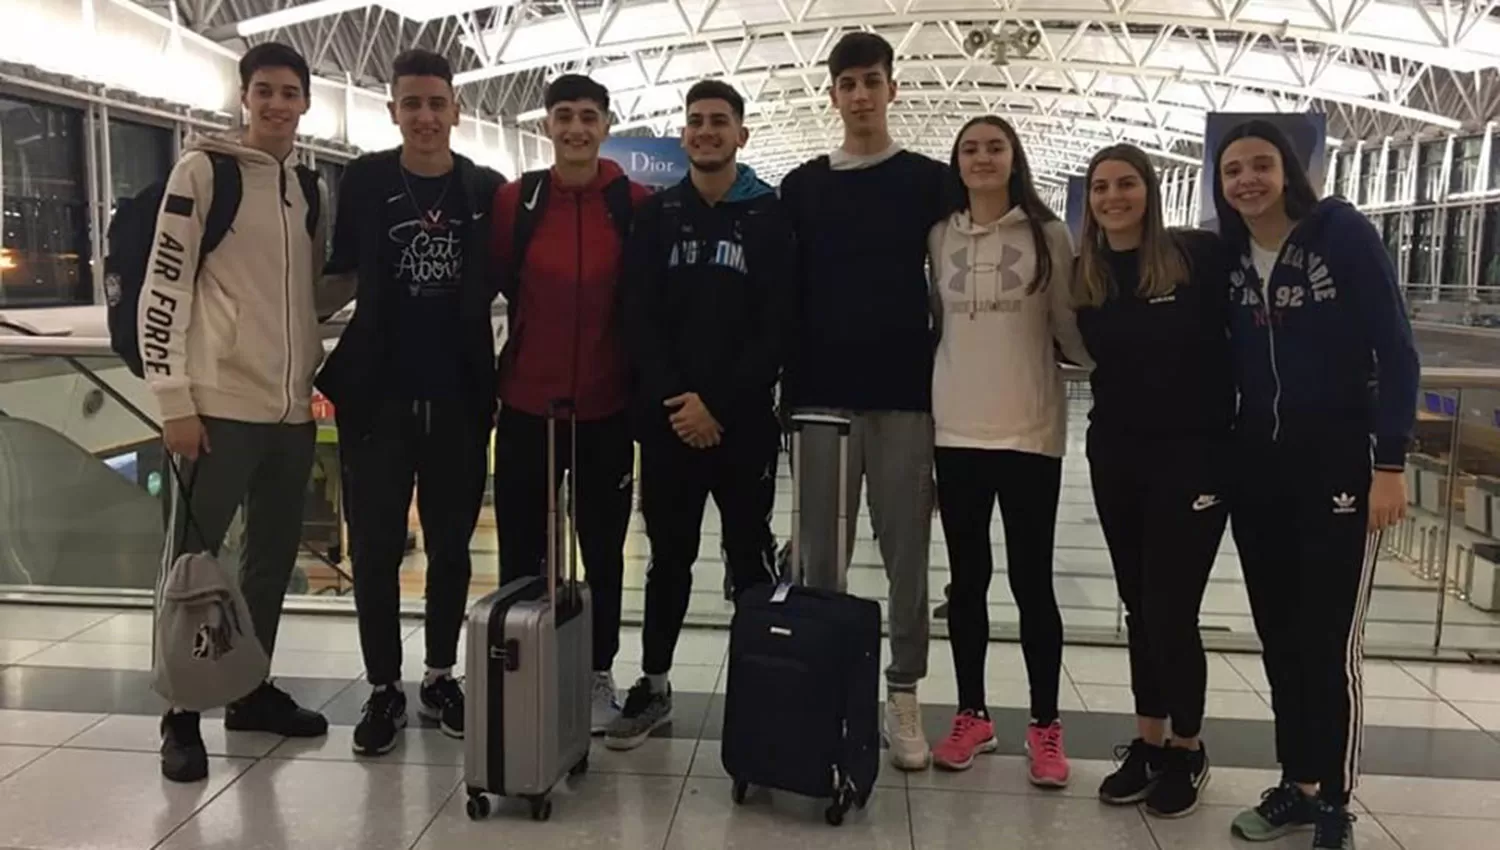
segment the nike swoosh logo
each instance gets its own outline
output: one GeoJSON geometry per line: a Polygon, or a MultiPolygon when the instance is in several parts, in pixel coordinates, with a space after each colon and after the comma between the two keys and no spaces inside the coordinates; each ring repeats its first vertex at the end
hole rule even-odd
{"type": "Polygon", "coordinates": [[[531,197],[524,205],[525,209],[530,210],[534,209],[538,201],[541,188],[541,183],[539,182],[536,186],[531,197]]]}

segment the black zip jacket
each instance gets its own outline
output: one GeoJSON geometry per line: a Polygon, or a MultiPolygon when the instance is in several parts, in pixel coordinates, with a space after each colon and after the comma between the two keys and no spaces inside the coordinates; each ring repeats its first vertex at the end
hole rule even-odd
{"type": "Polygon", "coordinates": [[[795,310],[796,276],[792,229],[773,190],[741,164],[737,181],[722,201],[710,207],[688,179],[651,197],[637,212],[624,259],[626,331],[636,378],[633,405],[636,425],[642,440],[671,434],[665,399],[694,391],[727,433],[739,424],[774,415],[773,391],[782,371],[790,322],[795,310]]]}
{"type": "MultiPolygon", "coordinates": [[[[369,431],[389,380],[386,358],[391,287],[381,259],[386,204],[392,191],[401,192],[399,148],[363,156],[347,164],[341,181],[331,257],[323,270],[326,275],[353,275],[356,306],[352,319],[320,372],[315,384],[334,405],[341,431],[356,437],[369,431]]],[[[453,332],[461,336],[463,398],[469,402],[474,416],[488,427],[496,410],[495,332],[491,322],[491,306],[497,295],[498,275],[491,274],[489,218],[497,188],[506,181],[502,175],[454,153],[455,184],[462,188],[462,199],[471,224],[465,231],[459,326],[453,332]]]]}
{"type": "Polygon", "coordinates": [[[1090,414],[1091,427],[1113,434],[1147,437],[1192,436],[1228,436],[1232,431],[1236,407],[1236,391],[1228,331],[1229,313],[1228,288],[1230,268],[1227,251],[1215,234],[1197,229],[1171,232],[1188,263],[1189,279],[1167,295],[1145,298],[1137,296],[1140,281],[1138,251],[1105,252],[1113,289],[1101,306],[1079,305],[1075,319],[1095,366],[1089,377],[1094,401],[1090,414]]]}

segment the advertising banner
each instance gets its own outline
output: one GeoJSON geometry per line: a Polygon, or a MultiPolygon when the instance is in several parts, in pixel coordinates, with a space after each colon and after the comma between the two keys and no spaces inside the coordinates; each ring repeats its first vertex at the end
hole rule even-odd
{"type": "Polygon", "coordinates": [[[1079,242],[1081,237],[1087,192],[1084,175],[1069,175],[1067,179],[1065,219],[1075,244],[1079,242]]]}
{"type": "Polygon", "coordinates": [[[1287,137],[1307,172],[1311,184],[1320,194],[1325,182],[1327,151],[1327,116],[1321,113],[1226,113],[1213,112],[1206,116],[1200,211],[1200,227],[1217,231],[1217,214],[1213,199],[1213,182],[1217,164],[1213,161],[1221,141],[1234,127],[1252,120],[1263,120],[1277,126],[1287,137]]]}
{"type": "Polygon", "coordinates": [[[600,149],[600,157],[617,162],[632,180],[655,190],[675,185],[687,176],[689,164],[686,152],[682,149],[680,140],[676,138],[650,137],[610,137],[603,142],[600,149]]]}

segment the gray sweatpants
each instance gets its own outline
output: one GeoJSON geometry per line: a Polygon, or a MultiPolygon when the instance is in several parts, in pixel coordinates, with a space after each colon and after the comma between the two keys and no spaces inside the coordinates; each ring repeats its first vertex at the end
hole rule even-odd
{"type": "Polygon", "coordinates": [[[316,424],[289,425],[252,423],[203,418],[211,450],[195,462],[175,457],[191,504],[191,517],[170,469],[164,470],[164,490],[170,504],[162,573],[183,552],[219,551],[235,514],[244,507],[244,537],[238,553],[238,577],[258,637],[269,657],[273,652],[286,590],[300,547],[304,507],[314,453],[316,424]]]}
{"type": "MultiPolygon", "coordinates": [[[[928,577],[932,521],[934,425],[928,413],[901,411],[858,412],[810,407],[796,412],[838,415],[850,419],[846,563],[852,559],[862,484],[867,481],[869,512],[889,583],[886,610],[892,657],[886,670],[887,684],[908,690],[926,675],[929,633],[928,577]]],[[[833,428],[812,426],[802,433],[799,546],[803,582],[814,587],[845,590],[847,579],[836,572],[838,436],[833,428]]]]}

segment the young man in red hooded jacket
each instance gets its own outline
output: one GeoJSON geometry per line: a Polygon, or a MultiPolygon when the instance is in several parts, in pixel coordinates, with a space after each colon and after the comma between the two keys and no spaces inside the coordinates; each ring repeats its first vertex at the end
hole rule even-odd
{"type": "MultiPolygon", "coordinates": [[[[593,601],[593,731],[600,734],[620,712],[611,670],[619,645],[624,544],[633,503],[634,446],[628,420],[629,372],[618,304],[621,252],[632,208],[650,194],[646,187],[630,182],[616,162],[599,159],[599,146],[608,133],[609,94],[602,85],[584,75],[566,74],[551,82],[545,94],[546,126],[554,148],[555,166],[501,187],[494,208],[494,257],[507,307],[508,338],[500,358],[499,387],[500,410],[496,429],[494,499],[503,583],[541,570],[546,558],[546,423],[556,401],[568,401],[577,419],[576,519],[582,563],[593,601]]],[[[556,471],[560,479],[572,459],[567,412],[558,412],[556,471]]]]}

